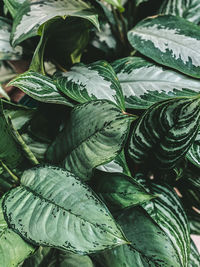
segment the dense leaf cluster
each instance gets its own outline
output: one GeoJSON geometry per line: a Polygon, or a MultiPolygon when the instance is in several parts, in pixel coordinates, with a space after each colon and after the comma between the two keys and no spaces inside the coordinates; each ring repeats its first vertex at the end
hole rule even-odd
{"type": "Polygon", "coordinates": [[[72,0],[4,0],[1,6],[0,29],[0,229],[0,267],[23,266],[44,267],[137,267],[163,266],[170,267],[200,267],[200,256],[191,238],[191,234],[200,235],[200,64],[200,0],[171,0],[157,1],[156,6],[153,0],[98,0],[94,1],[72,0]],[[8,93],[8,88],[25,92],[20,101],[13,101],[12,95],[8,93]]]}

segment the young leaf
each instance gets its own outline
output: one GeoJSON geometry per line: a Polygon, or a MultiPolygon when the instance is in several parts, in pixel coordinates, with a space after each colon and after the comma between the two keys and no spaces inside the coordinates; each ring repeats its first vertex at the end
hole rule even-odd
{"type": "Polygon", "coordinates": [[[18,87],[28,95],[37,100],[42,102],[49,103],[60,104],[72,107],[74,105],[73,104],[69,102],[69,100],[61,95],[58,90],[53,80],[47,76],[41,74],[30,70],[20,75],[10,82],[9,85],[12,85],[18,87]]]}
{"type": "Polygon", "coordinates": [[[133,131],[132,137],[130,141],[129,153],[133,160],[138,163],[145,163],[152,164],[160,169],[168,169],[174,167],[179,159],[185,155],[193,142],[199,128],[200,110],[200,98],[194,98],[177,98],[164,101],[155,104],[148,109],[138,121],[133,131]]]}
{"type": "Polygon", "coordinates": [[[134,207],[123,210],[117,218],[118,223],[120,224],[131,242],[131,244],[118,247],[114,249],[106,251],[98,256],[99,260],[103,265],[104,267],[108,267],[112,266],[119,267],[125,266],[127,267],[138,266],[143,267],[152,266],[167,266],[180,267],[181,263],[178,257],[177,252],[173,246],[170,239],[168,237],[162,230],[150,217],[143,209],[138,207],[132,208],[134,207]]]}
{"type": "Polygon", "coordinates": [[[10,45],[10,40],[11,24],[10,20],[6,19],[7,18],[0,17],[0,60],[16,60],[20,58],[22,54],[22,47],[16,46],[18,47],[14,48],[10,45]]]}
{"type": "Polygon", "coordinates": [[[95,100],[77,106],[72,110],[70,118],[66,126],[47,150],[47,160],[52,163],[58,163],[62,162],[66,169],[73,172],[79,177],[85,180],[89,179],[92,173],[92,169],[96,167],[112,160],[122,149],[126,140],[129,129],[130,123],[132,121],[137,117],[133,116],[129,116],[123,113],[116,105],[109,101],[105,100],[95,100]]]}
{"type": "Polygon", "coordinates": [[[200,46],[200,34],[198,26],[182,18],[171,15],[161,15],[154,17],[150,17],[140,22],[128,33],[128,37],[129,41],[133,47],[146,56],[151,58],[155,61],[161,64],[178,70],[193,77],[200,78],[200,56],[199,52],[200,46]]]}
{"type": "Polygon", "coordinates": [[[131,177],[128,176],[121,173],[114,173],[96,172],[93,179],[93,186],[96,193],[101,196],[109,208],[115,209],[120,208],[127,208],[125,207],[140,205],[145,202],[150,200],[155,197],[148,193],[144,188],[144,187],[131,177]]]}
{"type": "Polygon", "coordinates": [[[73,66],[70,71],[66,72],[58,73],[56,76],[56,84],[59,90],[60,90],[69,97],[76,101],[80,103],[84,103],[90,100],[102,99],[106,99],[111,101],[119,105],[123,110],[125,109],[124,104],[124,100],[121,88],[116,75],[113,69],[108,62],[102,60],[86,65],[81,64],[73,66]]]}
{"type": "Polygon", "coordinates": [[[98,28],[99,26],[97,15],[91,6],[87,3],[81,0],[60,0],[56,1],[52,0],[44,0],[40,1],[25,1],[21,7],[16,17],[15,17],[12,31],[11,36],[12,43],[14,46],[18,44],[27,39],[36,35],[39,28],[42,24],[55,17],[59,16],[64,19],[68,16],[80,17],[88,20],[92,23],[98,28]]]}
{"type": "Polygon", "coordinates": [[[16,267],[23,261],[31,254],[35,251],[34,247],[27,243],[17,234],[10,229],[7,224],[4,218],[2,208],[2,200],[0,200],[0,266],[10,267],[11,266],[16,267]]]}
{"type": "Polygon", "coordinates": [[[3,203],[3,210],[8,224],[14,231],[33,244],[53,247],[81,254],[86,254],[95,252],[127,243],[122,233],[104,204],[100,201],[92,190],[85,184],[80,181],[74,174],[56,167],[46,166],[41,166],[25,171],[21,179],[21,185],[5,195],[3,203]]]}
{"type": "Polygon", "coordinates": [[[174,71],[162,67],[139,57],[126,57],[128,58],[119,59],[115,61],[112,65],[116,73],[122,88],[123,93],[125,100],[125,104],[127,108],[140,109],[144,109],[149,107],[153,104],[160,101],[170,98],[174,97],[187,96],[191,96],[196,95],[200,93],[200,83],[199,81],[174,71]]]}

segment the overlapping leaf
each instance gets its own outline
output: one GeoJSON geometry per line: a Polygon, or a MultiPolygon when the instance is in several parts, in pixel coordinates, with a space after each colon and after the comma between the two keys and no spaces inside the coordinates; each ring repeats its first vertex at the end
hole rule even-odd
{"type": "Polygon", "coordinates": [[[151,58],[155,61],[163,65],[168,66],[193,77],[200,78],[200,56],[199,52],[200,46],[200,34],[198,26],[180,17],[175,16],[171,15],[161,15],[154,17],[150,17],[140,22],[128,33],[128,37],[129,41],[134,48],[146,56],[151,58]]]}
{"type": "Polygon", "coordinates": [[[32,253],[35,251],[34,247],[27,243],[18,235],[9,228],[4,218],[1,205],[2,205],[2,199],[0,202],[0,266],[12,267],[10,266],[16,267],[23,261],[32,253]]]}
{"type": "Polygon", "coordinates": [[[49,103],[60,104],[70,106],[72,107],[73,105],[69,100],[61,95],[58,90],[53,80],[49,77],[36,72],[30,70],[20,75],[9,83],[9,85],[12,85],[18,87],[28,95],[37,100],[42,102],[49,103]]]}
{"type": "Polygon", "coordinates": [[[56,83],[59,90],[60,90],[69,97],[76,101],[80,103],[86,102],[90,100],[103,99],[111,100],[113,102],[117,104],[124,110],[124,100],[121,88],[116,75],[114,71],[108,62],[102,60],[92,63],[88,65],[84,65],[82,64],[73,66],[70,71],[66,72],[58,73],[56,79],[56,83]]]}
{"type": "Polygon", "coordinates": [[[60,0],[56,1],[50,0],[46,1],[42,0],[43,1],[25,1],[14,20],[14,22],[11,36],[12,42],[14,46],[27,39],[33,36],[37,35],[38,28],[44,23],[49,20],[55,17],[59,16],[65,18],[67,16],[71,16],[83,18],[88,20],[92,23],[98,28],[99,27],[97,15],[91,6],[87,3],[81,0],[60,0]]]}
{"type": "Polygon", "coordinates": [[[179,256],[173,245],[168,237],[164,232],[150,217],[142,208],[128,208],[121,212],[121,213],[117,218],[118,223],[122,226],[124,231],[131,242],[131,245],[126,245],[110,250],[108,250],[98,256],[99,261],[106,267],[114,266],[117,267],[125,266],[127,267],[138,266],[142,267],[153,266],[169,266],[178,267],[182,266],[180,261],[179,256]]]}
{"type": "Polygon", "coordinates": [[[139,57],[129,57],[117,60],[112,64],[112,65],[116,73],[122,88],[123,93],[125,100],[125,104],[127,108],[142,109],[148,108],[148,107],[157,102],[170,98],[174,97],[187,96],[191,96],[199,94],[200,90],[200,82],[196,80],[172,70],[167,69],[139,57]]]}
{"type": "Polygon", "coordinates": [[[10,44],[11,23],[11,22],[5,18],[1,17],[0,18],[0,60],[16,60],[20,58],[22,54],[22,47],[17,46],[16,48],[13,48],[10,44]]]}
{"type": "Polygon", "coordinates": [[[86,254],[99,251],[127,243],[122,232],[103,203],[99,200],[95,194],[87,185],[82,183],[74,174],[56,167],[42,166],[25,171],[21,179],[21,185],[11,191],[4,197],[3,206],[3,211],[9,226],[16,232],[34,244],[53,247],[81,254],[86,254]]]}
{"type": "Polygon", "coordinates": [[[51,145],[47,151],[47,160],[53,164],[62,162],[66,169],[75,173],[79,177],[86,180],[91,176],[92,169],[96,167],[112,160],[122,149],[126,140],[129,129],[130,122],[137,118],[134,116],[129,116],[123,113],[116,105],[109,101],[105,100],[95,100],[77,106],[72,110],[70,118],[66,126],[51,145]]]}
{"type": "Polygon", "coordinates": [[[199,267],[200,265],[200,255],[196,246],[192,240],[191,241],[191,245],[190,254],[190,258],[189,267],[199,267]]]}
{"type": "Polygon", "coordinates": [[[3,0],[5,5],[11,14],[13,18],[14,16],[15,18],[15,16],[17,13],[19,9],[26,0],[3,0]]]}
{"type": "Polygon", "coordinates": [[[200,166],[200,132],[198,132],[198,134],[194,142],[188,152],[186,156],[189,161],[199,168],[200,166]]]}
{"type": "Polygon", "coordinates": [[[163,169],[173,168],[179,159],[185,155],[192,144],[199,128],[200,110],[200,98],[176,98],[160,102],[150,107],[139,119],[134,129],[130,143],[129,150],[130,155],[136,163],[147,163],[152,167],[151,163],[158,168],[163,169]]]}

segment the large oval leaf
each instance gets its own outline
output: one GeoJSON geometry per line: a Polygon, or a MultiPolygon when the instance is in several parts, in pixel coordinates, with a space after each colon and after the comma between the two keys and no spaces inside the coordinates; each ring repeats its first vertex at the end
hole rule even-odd
{"type": "Polygon", "coordinates": [[[179,70],[179,71],[194,77],[200,78],[200,56],[199,52],[200,48],[200,34],[198,26],[182,18],[171,15],[163,15],[161,16],[151,17],[144,20],[140,22],[128,33],[128,37],[129,41],[133,47],[146,56],[151,58],[155,61],[166,66],[179,70]]]}
{"type": "Polygon", "coordinates": [[[19,88],[23,91],[28,95],[37,100],[42,102],[49,103],[60,104],[70,106],[72,107],[73,105],[69,100],[61,95],[58,90],[53,80],[49,77],[36,72],[30,70],[20,75],[10,82],[9,85],[15,86],[19,88]]]}
{"type": "Polygon", "coordinates": [[[52,163],[57,163],[62,162],[66,169],[75,173],[79,177],[86,180],[91,176],[92,169],[96,167],[112,160],[122,149],[126,140],[129,129],[130,122],[137,118],[134,116],[129,116],[122,112],[116,105],[109,101],[103,100],[95,100],[77,106],[72,110],[70,118],[66,126],[51,145],[47,151],[47,160],[52,163]]]}
{"type": "Polygon", "coordinates": [[[16,267],[23,261],[32,253],[35,251],[34,247],[27,243],[17,234],[10,229],[7,224],[4,218],[2,208],[2,200],[0,200],[0,266],[11,267],[16,267]]]}
{"type": "Polygon", "coordinates": [[[117,267],[128,267],[139,266],[137,267],[162,266],[168,267],[170,266],[177,267],[181,266],[177,253],[168,237],[162,230],[150,217],[142,208],[128,208],[121,212],[121,213],[117,218],[118,223],[122,226],[131,243],[130,245],[126,245],[110,250],[108,250],[98,256],[99,262],[103,263],[103,266],[108,267],[112,266],[117,267]]]}
{"type": "Polygon", "coordinates": [[[9,226],[16,232],[34,244],[53,247],[70,251],[75,253],[84,254],[95,252],[123,244],[127,243],[120,229],[105,206],[97,197],[93,191],[85,184],[80,181],[74,174],[56,167],[42,166],[25,171],[21,179],[21,185],[7,193],[3,202],[3,210],[9,226]]]}
{"type": "Polygon", "coordinates": [[[200,110],[200,98],[175,98],[155,104],[148,109],[138,121],[134,129],[130,143],[129,150],[130,155],[136,163],[148,163],[150,167],[151,164],[161,169],[173,168],[178,160],[185,155],[193,142],[199,128],[200,110]]]}
{"type": "Polygon", "coordinates": [[[147,108],[153,104],[160,101],[170,98],[174,97],[187,96],[191,96],[196,95],[200,93],[200,81],[193,79],[172,70],[167,69],[139,57],[128,57],[122,59],[116,60],[112,65],[116,73],[122,88],[123,93],[125,100],[125,104],[127,108],[139,109],[143,109],[147,108]]]}
{"type": "Polygon", "coordinates": [[[52,0],[44,0],[40,1],[25,1],[21,7],[16,17],[15,17],[12,31],[11,36],[12,43],[14,46],[18,44],[27,39],[36,35],[39,28],[42,24],[51,19],[58,16],[65,18],[67,16],[71,16],[84,18],[88,20],[94,24],[98,29],[99,25],[96,13],[90,5],[81,0],[60,0],[56,1],[52,0]]]}
{"type": "Polygon", "coordinates": [[[125,109],[124,104],[124,100],[121,88],[116,75],[113,69],[107,61],[101,60],[103,61],[98,61],[88,65],[79,64],[72,67],[70,71],[66,72],[58,73],[56,76],[56,83],[58,88],[65,94],[69,97],[76,101],[80,103],[86,102],[90,100],[102,99],[106,99],[111,101],[119,105],[123,109],[125,109]]]}

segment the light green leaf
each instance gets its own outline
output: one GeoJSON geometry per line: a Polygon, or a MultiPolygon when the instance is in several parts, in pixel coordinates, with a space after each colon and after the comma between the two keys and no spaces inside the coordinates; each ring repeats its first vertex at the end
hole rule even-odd
{"type": "Polygon", "coordinates": [[[166,14],[170,14],[185,18],[186,19],[194,23],[199,24],[200,20],[200,4],[199,0],[164,0],[160,8],[159,13],[166,14]]]}
{"type": "Polygon", "coordinates": [[[106,99],[111,101],[119,105],[123,109],[125,109],[124,104],[124,100],[121,88],[116,75],[113,69],[108,62],[102,60],[86,65],[81,64],[73,66],[70,71],[59,73],[56,76],[56,84],[59,90],[60,90],[69,97],[76,101],[80,103],[84,103],[90,100],[102,99],[106,99]]]}
{"type": "Polygon", "coordinates": [[[191,245],[190,254],[190,258],[189,267],[199,267],[200,265],[200,255],[197,248],[192,240],[191,241],[191,245]]]}
{"type": "Polygon", "coordinates": [[[69,102],[69,100],[61,95],[57,89],[57,88],[53,80],[49,77],[33,71],[28,71],[20,75],[10,82],[9,85],[11,85],[15,86],[19,88],[28,95],[37,100],[42,102],[49,103],[60,104],[73,107],[73,104],[69,102]]]}
{"type": "Polygon", "coordinates": [[[31,245],[27,243],[18,235],[9,228],[4,218],[2,210],[2,199],[0,202],[0,266],[5,267],[16,267],[31,254],[33,253],[35,249],[31,245]]]}
{"type": "Polygon", "coordinates": [[[10,100],[10,98],[6,92],[1,85],[0,83],[0,97],[3,97],[7,99],[8,100],[10,100]]]}
{"type": "Polygon", "coordinates": [[[92,173],[93,168],[110,161],[120,152],[124,145],[128,134],[130,122],[137,118],[134,116],[129,116],[123,113],[116,105],[109,101],[105,100],[95,100],[77,106],[72,110],[70,118],[66,126],[51,145],[47,151],[47,160],[52,163],[58,163],[62,162],[66,169],[75,173],[79,177],[85,180],[89,179],[92,173]]]}
{"type": "Polygon", "coordinates": [[[180,267],[181,265],[177,253],[168,237],[162,230],[150,217],[143,209],[138,207],[132,208],[134,207],[123,210],[117,218],[117,221],[121,226],[131,242],[131,244],[118,247],[114,249],[105,251],[104,253],[97,255],[99,262],[103,264],[104,267],[108,267],[112,266],[117,267],[131,267],[136,266],[140,267],[157,266],[167,266],[180,267]]]}
{"type": "Polygon", "coordinates": [[[96,172],[93,179],[93,187],[96,193],[102,198],[109,208],[113,210],[121,208],[124,208],[132,206],[140,205],[145,202],[150,200],[155,197],[151,194],[146,191],[144,187],[131,177],[124,174],[115,172],[115,173],[96,172]]]}
{"type": "Polygon", "coordinates": [[[134,48],[146,56],[151,58],[158,63],[163,65],[168,66],[186,74],[193,77],[200,78],[200,56],[199,52],[200,48],[200,34],[198,26],[182,18],[171,15],[162,15],[158,16],[150,17],[140,22],[128,33],[128,37],[129,41],[134,48]]]}
{"type": "MultiPolygon", "coordinates": [[[[171,187],[166,184],[151,183],[147,179],[143,180],[143,184],[148,192],[155,195],[159,196],[150,201],[143,204],[142,207],[146,210],[153,220],[157,223],[170,239],[173,246],[179,259],[180,266],[188,266],[190,249],[189,250],[190,244],[190,236],[188,220],[180,200],[175,192],[172,187],[171,187]]],[[[138,180],[141,184],[141,179],[144,175],[137,175],[138,180]]]]}
{"type": "Polygon", "coordinates": [[[1,17],[0,17],[0,60],[16,60],[20,58],[22,54],[22,47],[17,46],[16,48],[13,48],[10,44],[11,23],[8,19],[1,17]]]}
{"type": "Polygon", "coordinates": [[[155,166],[160,169],[169,169],[174,167],[179,159],[180,159],[185,155],[192,144],[199,128],[200,110],[200,98],[181,98],[181,97],[160,102],[150,107],[140,118],[134,128],[131,140],[130,139],[129,154],[136,163],[147,163],[151,168],[155,166]]]}
{"type": "Polygon", "coordinates": [[[4,4],[10,13],[11,13],[12,17],[15,17],[18,12],[19,8],[21,8],[22,4],[27,0],[3,0],[4,2],[4,4]]]}
{"type": "Polygon", "coordinates": [[[191,96],[196,95],[200,93],[200,81],[189,77],[174,71],[162,67],[139,57],[128,57],[122,59],[116,60],[112,65],[116,73],[122,88],[125,100],[125,104],[127,108],[139,109],[143,109],[147,108],[153,104],[160,101],[170,98],[184,96],[191,96]]]}
{"type": "Polygon", "coordinates": [[[3,203],[3,211],[8,224],[14,231],[22,236],[27,240],[34,244],[58,248],[80,254],[86,254],[95,252],[127,243],[121,230],[117,225],[104,204],[100,201],[92,190],[85,184],[80,181],[74,174],[59,168],[48,166],[41,166],[25,171],[21,179],[21,185],[6,194],[3,203]]]}
{"type": "Polygon", "coordinates": [[[92,23],[98,28],[99,28],[98,18],[97,14],[91,6],[87,3],[81,0],[60,0],[56,1],[52,0],[44,0],[40,1],[32,1],[34,2],[25,1],[21,7],[19,11],[17,16],[15,17],[12,31],[11,36],[12,43],[14,46],[31,37],[37,35],[38,30],[41,25],[51,19],[58,16],[62,17],[64,20],[68,16],[80,17],[88,20],[92,23]]]}

